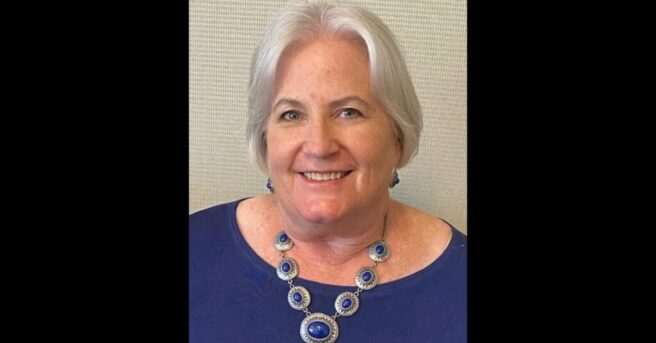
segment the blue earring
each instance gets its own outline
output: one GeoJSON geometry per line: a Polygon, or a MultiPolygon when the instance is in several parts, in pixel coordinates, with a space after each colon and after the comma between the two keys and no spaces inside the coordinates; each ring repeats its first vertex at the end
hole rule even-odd
{"type": "Polygon", "coordinates": [[[389,185],[389,188],[394,188],[400,181],[399,179],[397,170],[395,169],[393,174],[392,179],[389,185]]]}
{"type": "Polygon", "coordinates": [[[266,186],[268,190],[272,193],[274,193],[274,189],[272,185],[271,179],[269,177],[267,180],[266,186]]]}

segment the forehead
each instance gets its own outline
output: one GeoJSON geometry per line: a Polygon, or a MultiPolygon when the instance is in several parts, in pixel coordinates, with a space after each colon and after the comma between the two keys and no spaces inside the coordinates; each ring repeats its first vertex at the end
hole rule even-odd
{"type": "Polygon", "coordinates": [[[351,39],[322,37],[308,42],[296,43],[289,46],[282,54],[277,69],[275,86],[276,93],[289,90],[301,90],[316,87],[369,87],[369,63],[366,49],[359,43],[351,39]]]}

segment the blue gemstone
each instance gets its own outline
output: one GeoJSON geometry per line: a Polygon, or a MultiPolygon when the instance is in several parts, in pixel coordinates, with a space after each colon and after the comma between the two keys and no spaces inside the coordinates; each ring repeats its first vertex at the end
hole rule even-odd
{"type": "Polygon", "coordinates": [[[307,332],[310,337],[317,339],[323,339],[329,336],[331,331],[330,326],[326,323],[322,321],[312,321],[307,327],[307,332]]]}
{"type": "Polygon", "coordinates": [[[285,272],[289,272],[289,271],[291,268],[290,264],[288,262],[284,262],[281,266],[281,269],[285,272]]]}
{"type": "Polygon", "coordinates": [[[352,304],[352,300],[348,298],[344,299],[342,303],[342,307],[346,309],[347,308],[349,308],[352,304]]]}
{"type": "Polygon", "coordinates": [[[284,233],[279,236],[279,241],[282,242],[286,242],[288,238],[288,236],[284,233]]]}
{"type": "Polygon", "coordinates": [[[293,298],[295,302],[300,303],[302,300],[302,296],[299,292],[295,292],[293,295],[293,298]]]}
{"type": "Polygon", "coordinates": [[[385,250],[385,247],[381,244],[380,244],[375,247],[376,254],[377,253],[379,255],[383,254],[385,250]]]}
{"type": "Polygon", "coordinates": [[[362,279],[366,282],[372,279],[372,275],[373,276],[371,272],[368,271],[366,272],[362,275],[362,279]]]}

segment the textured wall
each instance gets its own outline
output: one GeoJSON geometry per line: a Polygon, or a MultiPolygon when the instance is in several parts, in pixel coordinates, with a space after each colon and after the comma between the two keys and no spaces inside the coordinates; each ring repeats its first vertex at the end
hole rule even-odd
{"type": "MultiPolygon", "coordinates": [[[[190,140],[189,144],[190,170],[190,213],[220,203],[265,192],[265,177],[248,163],[245,130],[247,114],[247,87],[251,56],[266,24],[288,1],[208,1],[190,0],[190,67],[190,140]]],[[[410,165],[399,171],[401,183],[390,192],[393,198],[445,219],[463,231],[467,232],[466,143],[466,0],[415,1],[411,3],[375,0],[341,1],[360,5],[379,15],[390,27],[400,42],[424,112],[424,127],[418,155],[410,165]]]]}

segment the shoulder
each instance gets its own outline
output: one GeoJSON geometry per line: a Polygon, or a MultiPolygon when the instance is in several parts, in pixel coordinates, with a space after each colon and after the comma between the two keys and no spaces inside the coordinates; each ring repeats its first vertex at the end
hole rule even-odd
{"type": "Polygon", "coordinates": [[[198,245],[203,245],[210,241],[220,240],[222,235],[227,235],[235,224],[235,214],[237,206],[245,199],[238,200],[213,206],[196,212],[189,215],[189,227],[188,225],[190,246],[194,247],[198,245]]]}
{"type": "Polygon", "coordinates": [[[406,228],[404,231],[411,232],[410,237],[417,246],[426,246],[431,248],[430,250],[439,257],[445,249],[453,243],[465,247],[466,243],[466,235],[465,235],[445,220],[441,218],[404,204],[398,203],[400,210],[400,223],[406,228]]]}
{"type": "Polygon", "coordinates": [[[451,226],[443,220],[421,210],[393,200],[392,206],[393,212],[392,220],[397,232],[402,231],[406,237],[412,238],[416,241],[421,241],[437,243],[438,242],[448,240],[452,230],[451,226]]]}
{"type": "Polygon", "coordinates": [[[260,196],[252,197],[240,202],[236,210],[236,220],[241,230],[249,228],[251,232],[250,228],[260,228],[270,226],[265,224],[270,223],[277,218],[276,213],[276,204],[272,195],[261,195],[260,196]]]}
{"type": "Polygon", "coordinates": [[[189,224],[190,228],[197,228],[204,227],[228,220],[232,216],[234,216],[235,209],[241,200],[236,200],[236,201],[215,205],[205,209],[193,213],[189,215],[189,224]]]}
{"type": "Polygon", "coordinates": [[[465,236],[443,220],[430,214],[399,202],[393,201],[392,206],[392,214],[389,219],[390,229],[387,240],[392,248],[398,252],[397,256],[402,256],[403,272],[397,273],[396,278],[403,277],[424,269],[446,254],[451,254],[447,250],[452,240],[458,235],[457,239],[464,242],[465,236]]]}
{"type": "Polygon", "coordinates": [[[277,230],[280,226],[280,220],[277,212],[275,200],[272,195],[267,194],[250,198],[241,202],[236,210],[236,226],[246,242],[250,247],[258,256],[270,264],[274,264],[278,257],[277,252],[271,248],[272,239],[277,230]]]}

